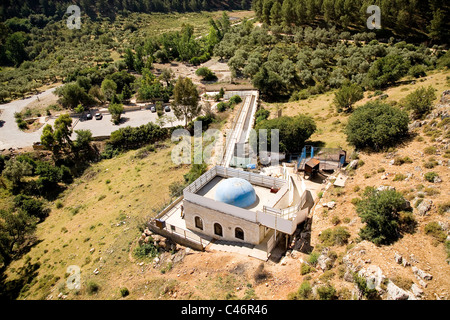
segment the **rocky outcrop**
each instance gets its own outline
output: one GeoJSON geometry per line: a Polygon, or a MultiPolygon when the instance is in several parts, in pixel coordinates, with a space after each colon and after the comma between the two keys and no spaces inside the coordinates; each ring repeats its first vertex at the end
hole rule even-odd
{"type": "Polygon", "coordinates": [[[417,208],[418,212],[419,215],[423,216],[425,215],[431,210],[433,202],[431,201],[433,200],[423,200],[417,208]]]}
{"type": "Polygon", "coordinates": [[[329,248],[324,248],[318,258],[317,262],[317,266],[321,269],[325,271],[326,270],[328,270],[332,268],[336,259],[336,256],[335,256],[330,252],[329,248]]]}
{"type": "Polygon", "coordinates": [[[414,295],[412,293],[400,288],[391,281],[389,281],[387,285],[386,292],[387,293],[386,300],[412,300],[414,299],[414,295]]]}
{"type": "Polygon", "coordinates": [[[430,274],[414,266],[412,268],[413,273],[415,274],[418,279],[429,280],[427,281],[432,280],[433,276],[430,274]]]}

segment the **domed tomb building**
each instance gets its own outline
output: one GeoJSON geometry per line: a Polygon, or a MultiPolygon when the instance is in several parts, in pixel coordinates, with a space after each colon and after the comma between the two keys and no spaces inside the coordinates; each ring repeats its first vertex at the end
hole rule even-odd
{"type": "Polygon", "coordinates": [[[309,212],[309,208],[304,208],[307,190],[302,182],[294,182],[293,178],[285,171],[283,179],[247,172],[226,167],[216,166],[204,174],[193,183],[184,189],[182,202],[183,210],[183,218],[187,229],[197,234],[202,234],[212,238],[255,245],[263,243],[273,243],[284,237],[288,241],[295,231],[298,224],[305,220],[309,212]]]}

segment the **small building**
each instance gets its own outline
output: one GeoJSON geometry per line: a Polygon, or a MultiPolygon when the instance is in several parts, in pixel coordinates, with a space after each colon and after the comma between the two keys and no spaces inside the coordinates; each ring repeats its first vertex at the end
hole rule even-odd
{"type": "Polygon", "coordinates": [[[319,171],[320,165],[320,160],[312,158],[307,162],[305,164],[304,172],[305,176],[307,173],[310,177],[314,177],[319,171]]]}
{"type": "Polygon", "coordinates": [[[156,219],[164,222],[164,228],[186,236],[186,231],[192,240],[193,234],[211,239],[222,240],[263,247],[265,252],[269,254],[278,241],[284,240],[288,243],[298,226],[302,222],[308,217],[309,207],[305,208],[307,191],[303,181],[297,183],[287,172],[282,179],[225,167],[215,166],[186,188],[180,201],[182,212],[178,214],[173,214],[176,205],[159,215],[156,219]]]}

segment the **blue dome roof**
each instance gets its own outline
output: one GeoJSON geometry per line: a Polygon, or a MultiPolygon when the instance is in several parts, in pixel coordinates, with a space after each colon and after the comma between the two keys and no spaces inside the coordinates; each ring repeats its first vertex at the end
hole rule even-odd
{"type": "Polygon", "coordinates": [[[256,199],[256,194],[254,189],[252,185],[246,180],[238,178],[230,178],[221,181],[217,186],[215,194],[215,200],[239,207],[244,208],[248,207],[255,203],[256,199]]]}

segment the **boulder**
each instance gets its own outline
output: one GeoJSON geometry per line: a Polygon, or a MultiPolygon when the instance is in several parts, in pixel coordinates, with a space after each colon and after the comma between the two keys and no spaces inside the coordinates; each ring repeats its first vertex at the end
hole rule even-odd
{"type": "Polygon", "coordinates": [[[419,215],[423,216],[427,214],[431,209],[433,203],[432,200],[423,200],[417,208],[418,210],[419,215]]]}
{"type": "Polygon", "coordinates": [[[358,164],[358,160],[352,160],[347,167],[347,169],[356,169],[358,164]]]}
{"type": "Polygon", "coordinates": [[[363,268],[358,272],[359,276],[360,276],[366,279],[366,284],[369,289],[375,289],[379,290],[381,289],[380,285],[384,282],[385,278],[386,278],[382,271],[382,269],[378,266],[374,265],[370,265],[366,268],[363,268]]]}
{"type": "Polygon", "coordinates": [[[439,176],[436,176],[435,178],[434,176],[433,183],[441,183],[442,181],[442,180],[439,176]]]}
{"type": "Polygon", "coordinates": [[[337,202],[332,201],[331,202],[325,203],[321,206],[326,207],[328,207],[326,208],[333,209],[335,207],[336,203],[337,202]]]}
{"type": "Polygon", "coordinates": [[[403,259],[401,255],[397,253],[395,253],[394,258],[396,262],[396,263],[401,264],[403,259]]]}
{"type": "Polygon", "coordinates": [[[389,281],[386,291],[387,291],[387,300],[408,300],[410,297],[410,293],[402,289],[396,285],[391,281],[389,281]]]}
{"type": "Polygon", "coordinates": [[[321,254],[318,258],[317,263],[318,267],[323,270],[327,270],[331,268],[334,262],[334,259],[333,259],[328,256],[329,250],[328,248],[324,248],[321,253],[321,254]]]}
{"type": "Polygon", "coordinates": [[[421,298],[423,296],[424,292],[418,285],[414,283],[411,287],[411,290],[415,297],[417,298],[421,298]]]}
{"type": "Polygon", "coordinates": [[[425,280],[432,280],[433,276],[430,274],[414,266],[412,268],[413,273],[419,278],[425,280]]]}

